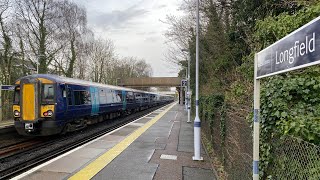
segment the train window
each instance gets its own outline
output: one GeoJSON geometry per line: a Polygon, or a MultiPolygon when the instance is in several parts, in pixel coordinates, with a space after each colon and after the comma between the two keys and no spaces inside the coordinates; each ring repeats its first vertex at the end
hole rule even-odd
{"type": "Polygon", "coordinates": [[[66,98],[67,96],[66,90],[64,88],[62,91],[63,98],[66,98]]]}
{"type": "Polygon", "coordinates": [[[42,102],[48,103],[49,102],[53,102],[54,100],[54,85],[52,84],[43,84],[42,89],[42,102]]]}
{"type": "Polygon", "coordinates": [[[116,97],[117,97],[117,101],[120,102],[122,101],[122,92],[120,91],[118,91],[116,97]]]}
{"type": "Polygon", "coordinates": [[[84,104],[91,104],[91,97],[89,92],[87,91],[81,91],[81,97],[80,95],[81,99],[81,102],[84,104]]]}
{"type": "Polygon", "coordinates": [[[130,103],[134,101],[134,96],[133,92],[127,92],[126,96],[126,100],[129,104],[130,103]]]}
{"type": "Polygon", "coordinates": [[[88,91],[74,91],[75,105],[91,104],[89,103],[91,103],[91,99],[90,94],[88,91]]]}
{"type": "Polygon", "coordinates": [[[67,93],[68,101],[68,105],[72,105],[72,93],[70,92],[72,92],[70,88],[69,87],[67,93]]]}
{"type": "Polygon", "coordinates": [[[14,97],[14,104],[20,104],[20,87],[19,86],[15,88],[14,97]]]}
{"type": "Polygon", "coordinates": [[[81,105],[80,96],[80,91],[74,91],[74,95],[75,105],[81,105]]]}

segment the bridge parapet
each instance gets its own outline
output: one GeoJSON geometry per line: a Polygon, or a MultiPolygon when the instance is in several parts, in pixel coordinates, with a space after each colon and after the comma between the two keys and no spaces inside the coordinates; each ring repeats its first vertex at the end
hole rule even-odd
{"type": "Polygon", "coordinates": [[[181,82],[181,78],[179,77],[145,77],[143,78],[130,78],[123,80],[118,84],[125,87],[135,88],[144,87],[176,87],[180,86],[181,82]]]}

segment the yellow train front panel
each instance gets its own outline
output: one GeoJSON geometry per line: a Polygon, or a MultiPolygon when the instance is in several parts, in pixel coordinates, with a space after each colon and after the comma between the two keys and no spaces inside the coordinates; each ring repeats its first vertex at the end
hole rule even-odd
{"type": "Polygon", "coordinates": [[[22,110],[23,108],[22,115],[22,119],[25,120],[31,120],[29,121],[35,120],[36,116],[36,112],[35,93],[35,84],[24,84],[23,86],[23,90],[22,95],[23,93],[22,104],[22,110]]]}

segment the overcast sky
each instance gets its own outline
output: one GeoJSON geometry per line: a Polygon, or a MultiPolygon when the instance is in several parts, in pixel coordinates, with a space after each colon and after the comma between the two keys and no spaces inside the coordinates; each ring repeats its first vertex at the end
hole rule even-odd
{"type": "Polygon", "coordinates": [[[183,0],[75,0],[73,1],[87,8],[88,27],[94,31],[96,37],[109,38],[115,43],[116,51],[119,56],[132,56],[145,59],[153,68],[153,76],[159,77],[162,76],[177,76],[178,69],[173,67],[174,66],[165,61],[165,54],[167,50],[166,40],[164,34],[168,26],[159,20],[165,20],[167,14],[179,15],[183,14],[178,9],[183,0]]]}

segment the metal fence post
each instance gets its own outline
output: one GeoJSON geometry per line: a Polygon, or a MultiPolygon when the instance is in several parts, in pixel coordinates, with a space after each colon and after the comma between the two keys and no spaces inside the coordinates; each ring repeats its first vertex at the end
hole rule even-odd
{"type": "Polygon", "coordinates": [[[259,55],[255,54],[254,65],[254,116],[253,135],[253,180],[259,180],[259,146],[260,124],[259,120],[260,110],[260,81],[261,80],[257,79],[257,68],[258,56],[259,55]]]}

